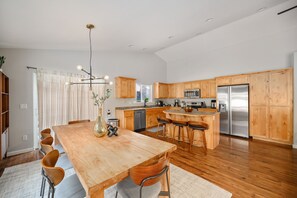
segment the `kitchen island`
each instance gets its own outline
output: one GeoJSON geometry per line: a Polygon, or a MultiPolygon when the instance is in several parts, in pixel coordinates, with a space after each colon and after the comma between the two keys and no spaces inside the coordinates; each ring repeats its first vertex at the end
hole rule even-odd
{"type": "MultiPolygon", "coordinates": [[[[162,111],[166,114],[166,118],[171,120],[180,121],[196,121],[208,123],[209,129],[205,131],[206,136],[207,148],[210,149],[214,149],[219,145],[220,135],[220,113],[218,112],[200,112],[196,110],[194,110],[191,112],[186,112],[183,110],[164,110],[166,111],[162,111]]],[[[195,145],[199,146],[201,143],[197,141],[199,138],[200,133],[195,132],[194,135],[194,140],[193,144],[195,147],[195,145]]],[[[169,127],[167,127],[167,136],[172,138],[173,130],[173,126],[169,127]]],[[[188,138],[187,127],[184,127],[184,138],[187,143],[189,140],[188,138]]],[[[174,139],[178,139],[178,134],[176,131],[176,137],[174,137],[174,139]]],[[[176,127],[177,131],[178,127],[176,127]]]]}

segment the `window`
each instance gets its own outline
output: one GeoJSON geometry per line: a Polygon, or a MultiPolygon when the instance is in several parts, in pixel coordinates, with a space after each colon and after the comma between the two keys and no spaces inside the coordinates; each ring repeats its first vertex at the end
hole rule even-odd
{"type": "Polygon", "coordinates": [[[152,85],[148,85],[138,84],[137,82],[136,87],[136,101],[139,102],[144,102],[145,98],[148,98],[148,102],[152,102],[152,85]]]}

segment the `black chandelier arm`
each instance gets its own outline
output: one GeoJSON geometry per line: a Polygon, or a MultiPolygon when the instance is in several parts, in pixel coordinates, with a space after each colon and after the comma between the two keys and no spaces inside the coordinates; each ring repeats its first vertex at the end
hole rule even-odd
{"type": "Polygon", "coordinates": [[[77,84],[86,84],[90,85],[95,84],[110,84],[107,82],[94,82],[90,83],[86,82],[77,82],[75,83],[71,82],[68,84],[72,85],[77,84]]]}

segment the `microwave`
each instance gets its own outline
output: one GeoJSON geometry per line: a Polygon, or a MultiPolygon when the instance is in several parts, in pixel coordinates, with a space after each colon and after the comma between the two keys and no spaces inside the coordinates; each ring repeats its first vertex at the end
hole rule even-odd
{"type": "Polygon", "coordinates": [[[200,98],[200,89],[192,89],[190,90],[185,90],[184,93],[184,97],[187,98],[200,98]]]}

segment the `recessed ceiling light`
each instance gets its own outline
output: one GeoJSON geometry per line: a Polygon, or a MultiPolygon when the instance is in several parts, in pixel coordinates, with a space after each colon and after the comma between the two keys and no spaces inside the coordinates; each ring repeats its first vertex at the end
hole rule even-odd
{"type": "Polygon", "coordinates": [[[171,39],[175,36],[168,36],[168,39],[171,39]]]}
{"type": "Polygon", "coordinates": [[[256,12],[261,12],[265,10],[267,8],[265,7],[261,8],[256,12]]]}
{"type": "Polygon", "coordinates": [[[210,22],[214,20],[214,18],[209,18],[208,20],[207,18],[205,22],[210,22]]]}
{"type": "Polygon", "coordinates": [[[135,46],[131,44],[127,46],[130,47],[130,48],[135,46]]]}

